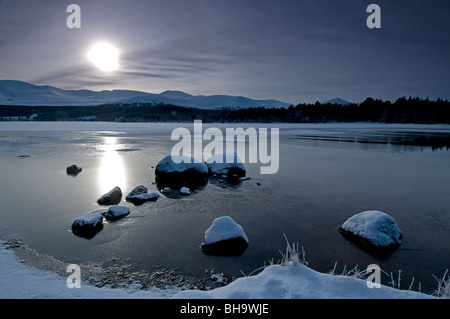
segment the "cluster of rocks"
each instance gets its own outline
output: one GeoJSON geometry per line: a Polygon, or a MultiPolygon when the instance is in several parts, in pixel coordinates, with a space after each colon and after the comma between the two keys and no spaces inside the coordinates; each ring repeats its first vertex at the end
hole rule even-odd
{"type": "MultiPolygon", "coordinates": [[[[107,209],[101,210],[86,214],[76,219],[72,224],[72,231],[75,235],[89,239],[93,238],[97,233],[103,229],[103,218],[104,218],[110,221],[115,221],[129,215],[131,211],[129,207],[122,205],[117,205],[121,202],[123,194],[120,187],[116,186],[108,192],[98,198],[97,203],[104,206],[111,206],[107,209]]],[[[126,201],[138,205],[142,205],[144,202],[156,200],[160,195],[156,192],[148,193],[148,189],[144,185],[139,185],[132,190],[126,197],[126,201]]]]}
{"type": "Polygon", "coordinates": [[[236,153],[221,153],[210,158],[205,162],[199,161],[191,157],[179,155],[169,155],[162,159],[157,165],[155,169],[155,177],[158,189],[166,191],[167,194],[174,195],[166,190],[173,189],[179,190],[179,195],[183,196],[190,195],[193,190],[199,189],[206,185],[210,178],[215,178],[220,184],[226,181],[230,183],[237,183],[250,178],[246,176],[246,169],[236,153]]]}

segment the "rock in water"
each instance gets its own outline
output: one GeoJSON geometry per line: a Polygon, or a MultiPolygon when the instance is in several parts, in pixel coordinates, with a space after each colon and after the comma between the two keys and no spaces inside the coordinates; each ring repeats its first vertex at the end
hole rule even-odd
{"type": "Polygon", "coordinates": [[[103,229],[103,216],[104,212],[95,212],[93,213],[87,214],[80,217],[75,220],[72,225],[72,231],[75,235],[89,239],[94,237],[97,233],[103,229]]]}
{"type": "Polygon", "coordinates": [[[238,224],[229,216],[222,216],[214,220],[212,224],[205,232],[203,241],[201,245],[203,253],[211,255],[239,255],[243,253],[247,247],[249,242],[247,237],[242,227],[238,224]]]}
{"type": "Polygon", "coordinates": [[[339,227],[339,231],[346,237],[367,248],[382,253],[390,253],[396,250],[400,245],[402,241],[402,234],[395,221],[391,216],[383,212],[375,210],[360,212],[350,218],[339,227]]]}
{"type": "Polygon", "coordinates": [[[116,205],[120,203],[122,196],[122,192],[120,188],[118,187],[114,187],[112,190],[105,194],[100,197],[97,201],[98,204],[101,205],[116,205]]]}
{"type": "Polygon", "coordinates": [[[191,195],[191,191],[190,190],[188,187],[182,187],[180,190],[180,195],[184,196],[188,196],[191,195]]]}
{"type": "Polygon", "coordinates": [[[126,196],[126,201],[128,201],[130,200],[135,196],[149,192],[148,191],[148,190],[145,186],[141,185],[137,186],[126,196]]]}
{"type": "Polygon", "coordinates": [[[218,177],[224,176],[228,178],[232,178],[237,179],[244,177],[246,174],[246,170],[241,160],[236,153],[222,153],[209,158],[206,162],[208,169],[209,175],[214,175],[218,177]]]}
{"type": "Polygon", "coordinates": [[[150,192],[152,193],[144,193],[136,195],[127,200],[137,206],[142,204],[148,201],[154,201],[158,199],[159,198],[159,194],[155,192],[150,192]]]}
{"type": "Polygon", "coordinates": [[[67,167],[66,170],[67,175],[76,176],[82,171],[82,168],[74,164],[72,165],[67,167]]]}
{"type": "Polygon", "coordinates": [[[124,206],[116,205],[114,205],[110,207],[109,208],[105,214],[104,217],[109,220],[116,220],[124,217],[130,214],[130,210],[128,207],[124,206]]]}
{"type": "Polygon", "coordinates": [[[157,164],[155,168],[155,173],[156,181],[161,187],[168,186],[172,188],[179,188],[183,186],[193,186],[205,184],[207,181],[208,169],[205,163],[196,163],[194,158],[178,155],[168,155],[157,164]]]}
{"type": "Polygon", "coordinates": [[[133,203],[135,205],[141,205],[145,202],[149,201],[153,201],[159,198],[159,194],[155,192],[149,193],[148,194],[148,190],[144,185],[140,185],[136,187],[126,196],[126,201],[129,202],[133,203]]]}

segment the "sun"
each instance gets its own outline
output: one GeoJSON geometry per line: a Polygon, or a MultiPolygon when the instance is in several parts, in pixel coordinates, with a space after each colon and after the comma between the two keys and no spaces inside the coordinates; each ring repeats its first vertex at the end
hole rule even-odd
{"type": "Polygon", "coordinates": [[[91,47],[88,53],[88,60],[101,70],[105,72],[115,71],[118,68],[119,52],[117,48],[111,44],[106,42],[101,42],[103,43],[98,43],[91,47]]]}

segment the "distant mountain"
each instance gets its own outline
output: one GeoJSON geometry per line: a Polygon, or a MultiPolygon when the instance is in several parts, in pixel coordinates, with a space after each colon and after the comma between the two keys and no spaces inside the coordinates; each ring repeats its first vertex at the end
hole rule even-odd
{"type": "Polygon", "coordinates": [[[338,104],[344,106],[351,104],[351,103],[345,100],[338,98],[333,98],[335,99],[331,99],[323,102],[320,104],[338,104]]]}
{"type": "Polygon", "coordinates": [[[201,95],[195,96],[179,91],[166,91],[159,94],[128,90],[105,90],[101,91],[81,90],[65,90],[50,86],[37,86],[26,82],[11,80],[0,80],[0,105],[58,106],[92,106],[104,104],[135,103],[152,103],[156,104],[161,103],[172,104],[180,106],[193,107],[205,109],[211,109],[223,107],[236,107],[241,108],[258,107],[277,108],[290,106],[291,104],[275,100],[257,100],[245,97],[239,96],[218,95],[206,96],[201,95]]]}

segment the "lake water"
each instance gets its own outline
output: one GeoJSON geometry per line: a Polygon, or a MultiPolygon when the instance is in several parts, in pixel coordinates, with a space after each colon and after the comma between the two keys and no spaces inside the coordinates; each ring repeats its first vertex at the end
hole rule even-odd
{"type": "MultiPolygon", "coordinates": [[[[26,244],[40,254],[46,254],[67,263],[96,263],[105,267],[122,262],[131,265],[135,271],[143,270],[152,272],[161,267],[201,278],[208,277],[210,271],[223,272],[229,279],[248,274],[272,260],[278,262],[286,246],[284,236],[304,247],[309,267],[322,272],[331,271],[337,262],[336,273],[357,266],[362,269],[374,263],[396,278],[401,269],[401,288],[407,288],[414,276],[413,289],[417,290],[419,281],[423,291],[431,292],[437,287],[434,275],[440,278],[450,266],[450,126],[359,124],[312,124],[306,125],[284,124],[260,124],[254,127],[276,127],[280,129],[280,161],[278,173],[271,175],[260,175],[260,164],[246,164],[248,179],[235,186],[210,183],[190,196],[176,199],[168,198],[161,193],[157,201],[135,206],[123,200],[134,187],[142,184],[152,191],[156,191],[154,168],[160,159],[168,155],[176,142],[169,139],[173,129],[179,127],[192,129],[193,123],[102,123],[88,122],[10,123],[2,122],[0,126],[1,189],[0,238],[22,238],[26,244]],[[394,217],[403,234],[403,244],[391,256],[383,258],[372,255],[342,237],[337,229],[346,219],[359,212],[374,209],[384,211],[394,217]],[[243,255],[222,257],[203,254],[200,247],[204,232],[216,217],[229,215],[244,228],[250,243],[243,255]],[[104,228],[92,239],[77,237],[70,230],[72,222],[80,216],[103,208],[96,203],[97,198],[117,185],[124,193],[122,204],[131,207],[131,214],[117,222],[105,222],[104,228]],[[70,164],[77,164],[84,170],[76,177],[68,176],[65,170],[70,164]]],[[[204,128],[251,127],[251,124],[204,124],[204,128]]],[[[383,283],[391,279],[383,274],[383,283]]]]}

